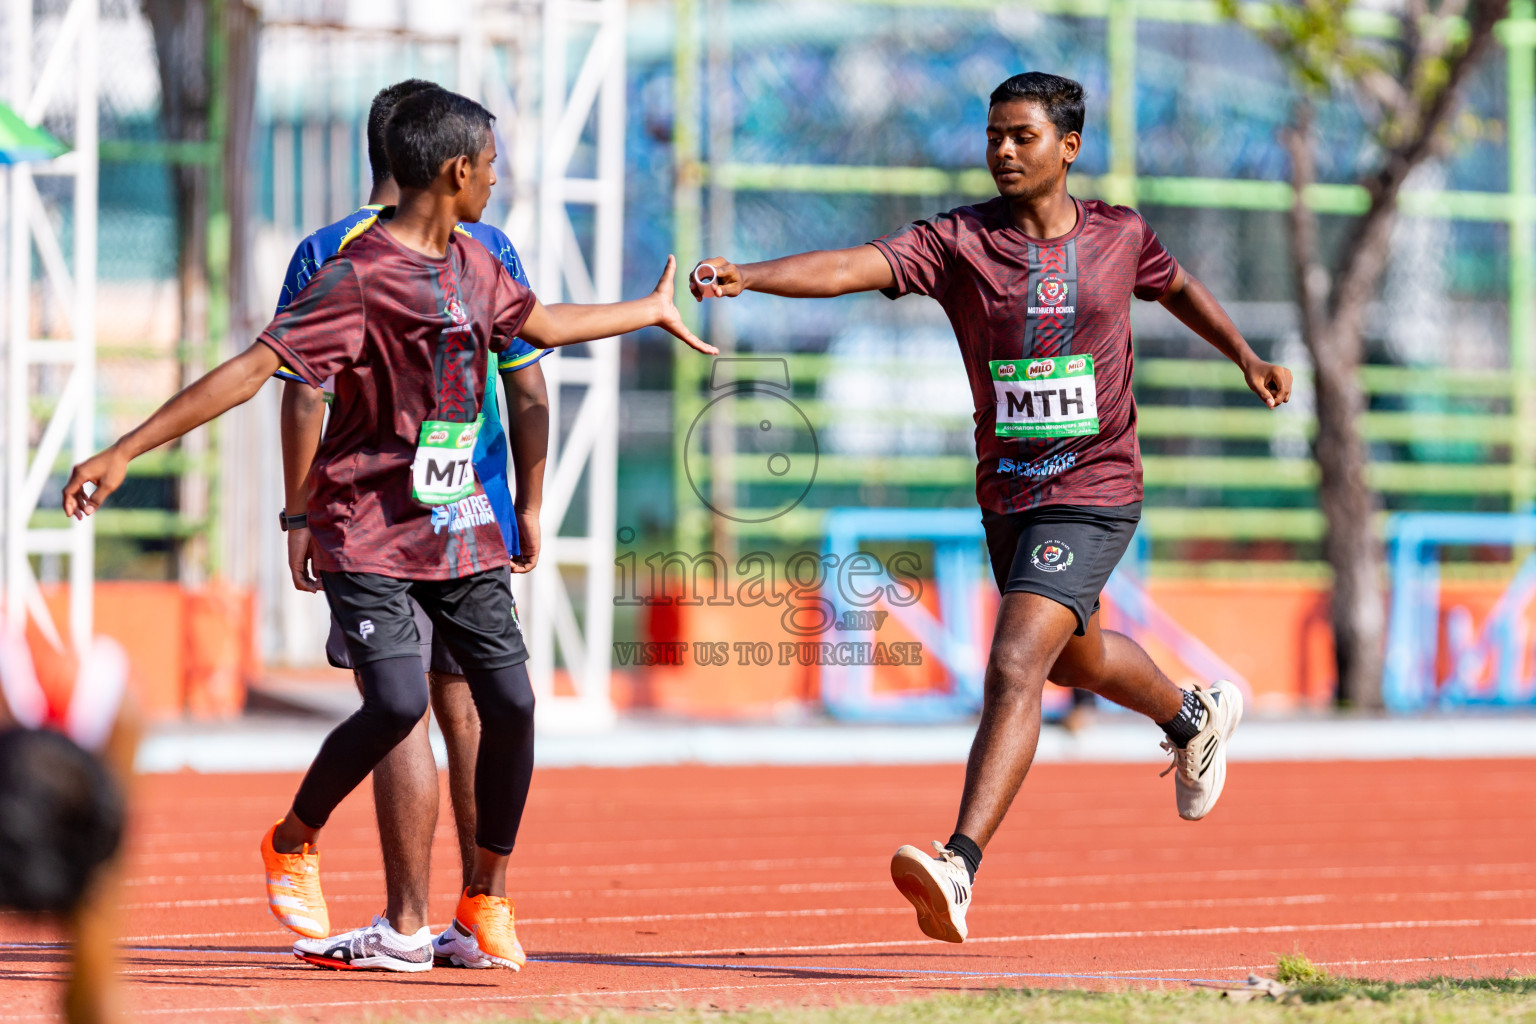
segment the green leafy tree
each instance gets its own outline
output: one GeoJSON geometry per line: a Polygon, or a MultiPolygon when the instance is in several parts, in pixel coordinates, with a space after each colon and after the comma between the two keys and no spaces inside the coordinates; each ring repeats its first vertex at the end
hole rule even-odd
{"type": "Polygon", "coordinates": [[[1324,552],[1333,574],[1331,617],[1335,639],[1340,701],[1365,707],[1380,707],[1386,619],[1382,590],[1383,552],[1372,521],[1380,502],[1367,480],[1368,453],[1359,422],[1367,402],[1360,383],[1366,313],[1381,289],[1401,188],[1414,168],[1444,152],[1451,139],[1452,118],[1471,73],[1490,48],[1496,24],[1507,15],[1510,0],[1400,0],[1388,15],[1375,8],[1369,16],[1396,20],[1395,32],[1367,35],[1354,30],[1355,5],[1349,0],[1303,0],[1257,4],[1219,0],[1225,16],[1252,29],[1275,53],[1295,84],[1296,96],[1283,140],[1290,156],[1295,199],[1289,214],[1290,258],[1302,339],[1313,361],[1317,431],[1312,450],[1320,471],[1319,502],[1326,521],[1324,552]],[[1316,179],[1318,141],[1314,128],[1315,110],[1327,103],[1354,104],[1375,142],[1359,182],[1369,198],[1365,211],[1351,221],[1330,260],[1320,245],[1317,217],[1306,198],[1316,179]]]}

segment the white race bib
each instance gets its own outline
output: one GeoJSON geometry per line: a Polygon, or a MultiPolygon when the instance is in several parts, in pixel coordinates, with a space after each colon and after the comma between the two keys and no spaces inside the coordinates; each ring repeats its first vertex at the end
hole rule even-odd
{"type": "Polygon", "coordinates": [[[990,362],[996,402],[995,435],[1014,438],[1047,438],[1094,435],[1099,432],[1093,359],[1088,355],[1069,355],[1045,359],[995,360],[990,362]]]}
{"type": "Polygon", "coordinates": [[[425,506],[438,506],[455,502],[474,493],[475,479],[472,462],[480,422],[460,423],[428,420],[423,422],[412,467],[412,498],[425,506]]]}

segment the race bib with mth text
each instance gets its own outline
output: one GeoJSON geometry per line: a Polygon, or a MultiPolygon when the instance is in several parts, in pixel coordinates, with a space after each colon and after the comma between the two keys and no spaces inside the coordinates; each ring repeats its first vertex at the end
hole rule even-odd
{"type": "Polygon", "coordinates": [[[1093,359],[1091,355],[1069,355],[1050,358],[990,361],[996,401],[996,436],[1014,438],[1050,438],[1093,435],[1099,432],[1093,359]]]}

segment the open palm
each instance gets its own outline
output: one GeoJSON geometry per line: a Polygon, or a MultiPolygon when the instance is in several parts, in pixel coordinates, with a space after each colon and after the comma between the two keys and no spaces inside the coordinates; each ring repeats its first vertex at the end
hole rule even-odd
{"type": "Polygon", "coordinates": [[[676,265],[675,256],[669,255],[664,271],[653,294],[658,306],[656,325],[666,330],[699,352],[710,355],[718,355],[718,349],[700,339],[690,331],[684,322],[673,300],[676,265]]]}

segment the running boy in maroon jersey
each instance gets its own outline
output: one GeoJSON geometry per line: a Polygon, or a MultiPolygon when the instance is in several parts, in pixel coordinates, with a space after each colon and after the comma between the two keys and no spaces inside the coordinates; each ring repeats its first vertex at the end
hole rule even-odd
{"type": "Polygon", "coordinates": [[[914,905],[925,935],[963,942],[976,868],[1030,767],[1039,737],[1041,691],[1047,680],[1097,693],[1159,722],[1174,758],[1176,801],[1181,817],[1197,820],[1211,811],[1225,783],[1227,743],[1242,714],[1241,693],[1227,681],[1190,693],[1173,684],[1130,638],[1099,628],[1098,594],[1127,547],[1140,515],[1142,475],[1131,382],[1130,298],[1154,300],[1238,365],[1252,391],[1272,409],[1291,396],[1291,372],[1258,358],[1208,290],[1178,265],[1135,210],[1071,197],[1066,174],[1080,152],[1084,107],[1082,86],[1062,77],[1032,72],[1008,79],[991,94],[986,154],[1000,197],[911,224],[868,245],[737,266],[716,257],[695,270],[691,286],[695,298],[736,296],[744,289],[791,297],[825,297],[879,289],[892,298],[916,292],[939,300],[956,332],[973,393],[978,459],[977,487],[993,572],[1003,594],[985,678],[984,707],[968,762],[956,831],[936,858],[904,845],[892,860],[893,882],[914,905]]]}
{"type": "MultiPolygon", "coordinates": [[[[454,915],[495,963],[516,968],[526,959],[516,937],[504,879],[529,788],[533,761],[533,697],[509,588],[507,547],[470,464],[490,359],[518,335],[541,349],[616,336],[655,325],[708,353],[716,351],[689,333],[672,303],[673,260],[653,293],[641,300],[603,305],[541,305],[483,245],[454,230],[459,221],[478,221],[496,181],[492,115],[466,97],[435,89],[400,102],[386,132],[387,152],[401,191],[399,206],[382,210],[379,222],[323,266],[250,347],[180,393],[112,446],[75,467],[63,493],[69,515],[91,515],[122,482],[129,461],[249,399],[284,363],[313,382],[334,375],[338,407],[313,464],[307,514],[326,596],[343,631],[363,688],[363,707],[328,735],[285,817],[261,840],[270,908],[281,923],[307,937],[324,938],[330,930],[314,846],[332,810],[419,721],[429,695],[408,595],[425,610],[465,671],[482,725],[475,778],[476,848],[472,878],[454,915]]],[[[392,951],[431,968],[430,934],[423,928],[416,948],[392,951]]]]}

